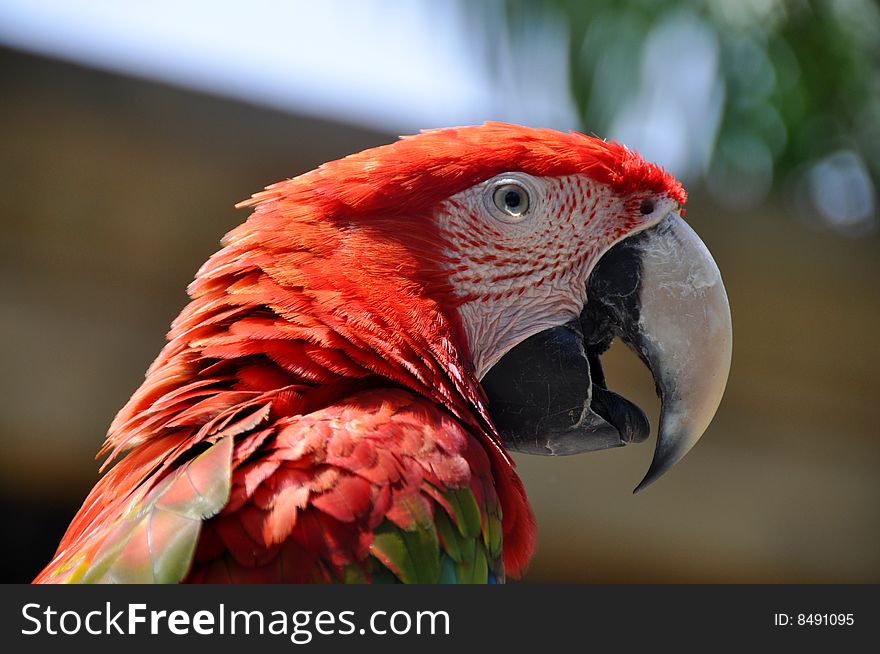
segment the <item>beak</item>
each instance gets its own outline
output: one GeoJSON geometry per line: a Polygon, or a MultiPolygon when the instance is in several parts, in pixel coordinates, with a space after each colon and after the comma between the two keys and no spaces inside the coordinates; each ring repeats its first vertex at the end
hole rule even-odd
{"type": "Polygon", "coordinates": [[[482,383],[489,400],[489,412],[508,449],[525,453],[549,455],[566,455],[621,446],[646,439],[650,429],[647,417],[636,405],[604,388],[604,380],[598,358],[588,351],[580,320],[576,319],[564,325],[542,331],[519,344],[502,357],[483,378],[482,383]]]}
{"type": "Polygon", "coordinates": [[[698,236],[677,213],[671,213],[655,226],[619,242],[601,257],[588,280],[586,306],[578,319],[544,331],[520,343],[497,362],[481,381],[489,399],[489,412],[509,450],[561,456],[644,441],[650,431],[646,416],[635,404],[607,389],[599,357],[617,336],[639,355],[652,373],[662,405],[658,438],[652,463],[636,492],[655,481],[690,450],[711,422],[726,386],[732,352],[732,327],[728,301],[717,265],[698,236]]]}

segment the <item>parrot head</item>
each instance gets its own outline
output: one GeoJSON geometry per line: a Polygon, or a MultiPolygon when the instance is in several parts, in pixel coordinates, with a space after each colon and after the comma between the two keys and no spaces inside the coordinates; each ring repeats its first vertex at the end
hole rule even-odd
{"type": "MultiPolygon", "coordinates": [[[[257,207],[247,223],[227,237],[225,249],[198,276],[194,293],[204,292],[220,273],[258,267],[282,288],[308,289],[325,323],[334,315],[334,330],[379,355],[380,361],[362,359],[361,364],[373,372],[396,368],[398,382],[433,396],[456,410],[452,396],[465,396],[509,450],[543,455],[568,455],[645,441],[650,429],[644,411],[607,386],[599,356],[619,337],[651,370],[662,405],[656,451],[641,489],[681,459],[705,431],[721,400],[730,367],[732,335],[729,307],[718,268],[703,243],[683,219],[684,190],[672,176],[620,144],[578,134],[489,122],[480,126],[432,130],[329,163],[299,177],[269,187],[241,205],[257,207]]],[[[272,311],[285,315],[283,300],[277,300],[272,311]]]]}
{"type": "Polygon", "coordinates": [[[655,455],[641,489],[682,458],[707,428],[724,393],[731,357],[731,318],[721,275],[707,249],[683,219],[684,190],[673,177],[620,144],[572,133],[489,122],[480,126],[432,130],[324,164],[304,174],[268,187],[240,205],[255,207],[246,221],[224,236],[224,247],[202,266],[189,288],[191,300],[179,314],[143,383],[115,417],[102,450],[108,471],[91,492],[39,581],[151,580],[316,579],[370,579],[377,564],[401,581],[452,579],[486,582],[521,575],[534,550],[535,520],[508,451],[567,456],[646,440],[650,426],[642,410],[607,385],[600,358],[615,337],[627,344],[651,370],[662,405],[655,455]]]}

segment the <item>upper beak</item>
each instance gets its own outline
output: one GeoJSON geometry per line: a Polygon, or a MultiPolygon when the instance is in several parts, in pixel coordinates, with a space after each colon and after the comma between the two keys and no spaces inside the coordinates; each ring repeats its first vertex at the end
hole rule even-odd
{"type": "Polygon", "coordinates": [[[638,442],[647,438],[648,423],[641,409],[606,388],[599,357],[616,335],[640,356],[652,372],[661,401],[659,434],[652,463],[636,492],[656,480],[690,450],[710,424],[721,400],[729,372],[732,347],[732,328],[728,301],[717,265],[697,234],[674,212],[655,226],[621,241],[602,256],[591,274],[587,289],[587,303],[579,320],[542,332],[517,345],[497,363],[482,380],[490,402],[489,411],[509,449],[542,454],[570,454],[638,442]]]}

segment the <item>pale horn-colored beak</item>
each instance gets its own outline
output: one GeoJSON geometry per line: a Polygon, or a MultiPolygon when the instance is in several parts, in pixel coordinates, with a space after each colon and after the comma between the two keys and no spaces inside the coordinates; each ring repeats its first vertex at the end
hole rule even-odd
{"type": "Polygon", "coordinates": [[[732,353],[732,324],[728,300],[719,269],[705,245],[691,227],[676,213],[671,213],[657,225],[633,239],[632,246],[638,250],[640,266],[639,307],[637,322],[626,326],[620,336],[645,362],[651,370],[662,404],[659,431],[654,456],[647,474],[633,492],[641,490],[657,479],[683,457],[701,437],[715,415],[727,383],[732,353]]]}

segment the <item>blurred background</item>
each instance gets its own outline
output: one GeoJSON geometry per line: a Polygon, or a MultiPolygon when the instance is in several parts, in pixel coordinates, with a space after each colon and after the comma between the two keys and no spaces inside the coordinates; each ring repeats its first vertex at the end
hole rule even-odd
{"type": "MultiPolygon", "coordinates": [[[[645,493],[630,494],[651,460],[653,444],[562,459],[516,457],[540,524],[538,551],[527,582],[880,582],[880,432],[875,411],[880,379],[877,185],[880,180],[880,11],[874,0],[713,0],[674,2],[628,0],[303,2],[0,0],[0,337],[3,371],[0,381],[0,515],[4,515],[0,581],[26,582],[47,562],[71,517],[98,476],[94,455],[114,414],[136,388],[185,299],[184,288],[225,232],[247,216],[231,206],[268,183],[304,172],[320,163],[424,128],[498,120],[578,130],[620,140],[679,175],[691,194],[687,217],[713,253],[725,277],[734,319],[734,359],[728,390],[714,423],[690,455],[645,493]]],[[[605,366],[611,386],[648,410],[656,426],[658,403],[649,374],[631,354],[615,345],[605,366]]]]}

